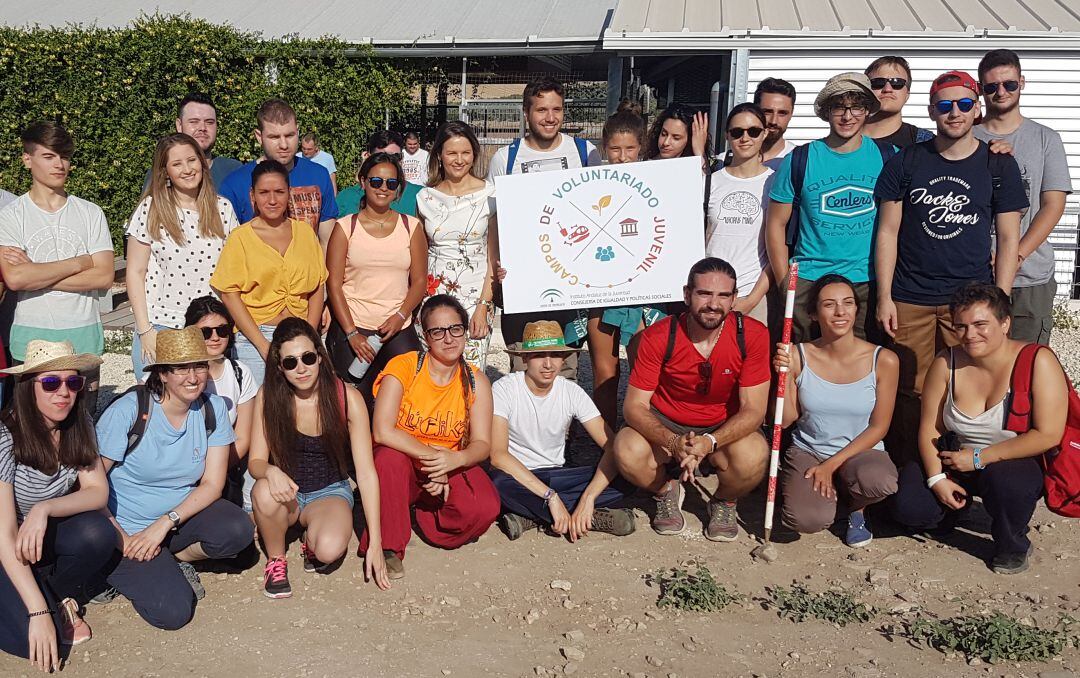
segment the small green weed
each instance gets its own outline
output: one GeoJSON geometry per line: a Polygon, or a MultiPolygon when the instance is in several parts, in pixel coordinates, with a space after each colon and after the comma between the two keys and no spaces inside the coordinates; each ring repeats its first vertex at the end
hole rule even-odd
{"type": "Polygon", "coordinates": [[[130,354],[132,349],[133,337],[133,333],[125,330],[107,330],[104,334],[104,353],[130,354]]]}
{"type": "Polygon", "coordinates": [[[1076,644],[1077,638],[1069,633],[1074,620],[1064,617],[1055,628],[1042,628],[1025,624],[1011,617],[996,612],[990,615],[976,616],[960,616],[942,620],[936,619],[920,618],[908,625],[908,634],[913,640],[922,642],[943,652],[959,652],[969,659],[977,657],[984,660],[993,661],[1001,659],[1013,661],[1047,661],[1059,655],[1069,643],[1076,644]]]}
{"type": "Polygon", "coordinates": [[[767,588],[768,599],[763,602],[776,608],[780,617],[791,619],[796,622],[802,622],[810,618],[814,618],[843,626],[855,622],[865,622],[870,620],[875,612],[874,608],[859,602],[846,592],[831,590],[820,593],[814,593],[801,584],[793,582],[791,588],[779,587],[767,588]]]}
{"type": "Polygon", "coordinates": [[[1059,330],[1071,330],[1080,328],[1080,314],[1072,310],[1067,301],[1062,301],[1054,305],[1052,313],[1053,328],[1059,330]]]}
{"type": "Polygon", "coordinates": [[[658,608],[671,607],[682,611],[713,612],[721,610],[730,604],[745,599],[743,595],[727,591],[724,586],[716,582],[708,568],[699,564],[694,574],[683,568],[673,568],[645,576],[647,581],[651,585],[655,584],[661,589],[656,604],[658,608]]]}

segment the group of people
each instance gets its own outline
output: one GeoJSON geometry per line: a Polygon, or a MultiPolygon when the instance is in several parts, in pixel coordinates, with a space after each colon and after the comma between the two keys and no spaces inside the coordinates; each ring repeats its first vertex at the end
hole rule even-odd
{"type": "Polygon", "coordinates": [[[1027,342],[1048,343],[1053,292],[1053,253],[1046,241],[1071,190],[1060,136],[1019,112],[1024,81],[1016,54],[998,49],[984,56],[977,79],[959,70],[941,74],[930,86],[932,134],[900,118],[913,81],[905,59],[883,56],[865,70],[831,78],[813,104],[830,129],[826,138],[798,147],[783,138],[797,97],[790,83],[769,77],[723,121],[729,157],[714,158],[705,114],[675,103],[647,125],[635,105],[625,104],[605,123],[600,147],[562,133],[564,92],[551,78],[528,84],[522,101],[529,134],[496,151],[482,177],[480,144],[468,123],[442,124],[425,159],[417,135],[373,134],[355,184],[340,191],[314,136],[300,138],[295,111],[281,98],[262,103],[254,132],[264,155],[247,165],[212,154],[219,120],[212,100],[196,93],[180,101],[175,132],[158,142],[145,191],[127,226],[127,284],[136,326],[131,362],[139,384],[113,401],[93,426],[103,341],[96,293],[113,282],[113,248],[101,209],[64,191],[74,141],[57,123],[34,123],[21,136],[32,189],[0,211],[0,273],[19,299],[10,338],[15,386],[0,423],[0,648],[49,669],[59,648],[91,639],[81,604],[125,597],[148,623],[167,630],[188,624],[204,591],[192,562],[232,558],[259,542],[266,557],[262,589],[269,598],[288,598],[287,534],[297,526],[305,572],[325,572],[347,555],[359,499],[364,575],[382,589],[405,574],[405,553],[414,528],[438,548],[463,547],[497,522],[511,540],[536,527],[575,541],[595,530],[625,536],[636,529],[629,499],[641,490],[655,499],[651,527],[664,536],[684,531],[683,498],[697,475],[717,475],[703,531],[710,541],[733,541],[739,536],[737,502],[759,486],[769,467],[769,446],[762,432],[776,373],[787,381],[782,421],[791,428],[781,476],[783,522],[800,533],[820,532],[844,517],[844,543],[857,548],[872,541],[865,508],[886,500],[893,519],[916,530],[946,530],[978,494],[991,517],[995,572],[1016,573],[1028,567],[1028,523],[1043,490],[1039,456],[1057,446],[1065,427],[1067,378],[1050,349],[1035,354],[1031,429],[1013,432],[1004,423],[1014,363],[1027,342]],[[522,283],[500,265],[495,176],[692,156],[702,159],[704,255],[689,271],[680,304],[501,315],[511,373],[491,383],[485,372],[501,286],[522,283]],[[567,464],[567,438],[575,420],[602,452],[592,466],[567,464]],[[798,261],[792,344],[779,341],[790,260],[798,261]],[[585,344],[594,367],[593,397],[577,384],[577,355],[585,344]],[[618,384],[622,346],[631,369],[619,427],[618,384]]]}

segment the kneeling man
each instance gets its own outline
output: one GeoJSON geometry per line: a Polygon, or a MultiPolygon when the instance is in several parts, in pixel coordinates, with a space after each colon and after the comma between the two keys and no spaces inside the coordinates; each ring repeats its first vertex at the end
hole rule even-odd
{"type": "Polygon", "coordinates": [[[766,475],[769,448],[759,430],[765,415],[771,377],[768,329],[759,321],[730,312],[736,299],[736,274],[731,264],[711,256],[696,263],[690,270],[683,297],[689,311],[663,320],[643,330],[624,403],[624,416],[627,426],[618,432],[614,447],[617,468],[624,479],[653,493],[658,505],[651,525],[658,534],[679,534],[686,525],[681,510],[685,492],[681,482],[692,480],[695,470],[714,470],[718,477],[718,490],[709,504],[704,536],[713,541],[734,541],[739,534],[735,500],[751,492],[766,475]]]}

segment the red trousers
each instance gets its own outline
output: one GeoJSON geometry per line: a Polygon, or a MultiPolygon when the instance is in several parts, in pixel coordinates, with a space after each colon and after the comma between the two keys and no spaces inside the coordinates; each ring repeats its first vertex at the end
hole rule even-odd
{"type": "MultiPolygon", "coordinates": [[[[379,478],[382,546],[403,559],[405,549],[412,535],[410,509],[415,507],[415,520],[423,538],[436,546],[449,549],[460,547],[484,534],[500,513],[500,498],[489,476],[477,466],[455,472],[449,476],[450,493],[447,501],[431,495],[421,487],[426,477],[417,470],[411,457],[393,448],[378,445],[373,448],[374,464],[379,478]]],[[[367,550],[368,533],[365,529],[360,542],[361,555],[367,550]]]]}

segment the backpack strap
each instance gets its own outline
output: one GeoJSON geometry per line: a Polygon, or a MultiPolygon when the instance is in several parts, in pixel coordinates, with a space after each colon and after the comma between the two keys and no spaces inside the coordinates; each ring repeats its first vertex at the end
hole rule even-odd
{"type": "Polygon", "coordinates": [[[744,322],[743,314],[738,311],[734,311],[733,314],[736,320],[736,338],[741,358],[744,362],[747,354],[746,352],[744,322]]]}
{"type": "Polygon", "coordinates": [[[206,433],[208,439],[215,431],[217,426],[216,415],[212,406],[209,395],[204,392],[199,396],[200,410],[203,416],[206,433]]]}
{"type": "Polygon", "coordinates": [[[127,434],[127,444],[124,454],[125,458],[136,449],[146,431],[151,408],[151,396],[144,384],[136,384],[128,392],[136,392],[137,408],[136,417],[127,434]]]}
{"type": "Polygon", "coordinates": [[[1043,346],[1036,343],[1030,343],[1022,348],[1014,364],[1010,379],[1010,393],[1006,416],[1005,429],[1018,433],[1024,433],[1031,429],[1032,421],[1032,399],[1031,390],[1037,353],[1043,346]]]}
{"type": "Polygon", "coordinates": [[[896,147],[889,143],[876,139],[872,139],[876,146],[881,156],[883,166],[889,162],[897,153],[896,147]]]}
{"type": "Polygon", "coordinates": [[[401,212],[400,216],[404,227],[406,231],[407,235],[411,237],[411,223],[407,215],[401,212]]]}
{"type": "Polygon", "coordinates": [[[242,390],[243,384],[243,375],[244,375],[242,367],[239,361],[229,358],[228,359],[232,367],[237,384],[242,390]]]}
{"type": "Polygon", "coordinates": [[[422,348],[417,352],[417,359],[416,366],[414,374],[414,379],[420,372],[422,368],[423,363],[426,356],[426,350],[422,348]]]}
{"type": "Polygon", "coordinates": [[[901,167],[900,198],[901,201],[905,199],[910,187],[916,162],[916,153],[923,152],[917,149],[923,148],[922,144],[918,143],[907,147],[901,151],[901,167]]]}
{"type": "Polygon", "coordinates": [[[992,187],[991,200],[991,206],[994,206],[996,202],[996,194],[1000,191],[1003,181],[1007,159],[1012,157],[1007,154],[991,152],[988,147],[987,152],[988,156],[987,160],[988,166],[991,176],[992,187]]]}
{"type": "Polygon", "coordinates": [[[678,326],[680,315],[673,315],[669,324],[669,328],[668,339],[663,362],[666,363],[670,361],[674,352],[676,342],[678,326]]]}
{"type": "Polygon", "coordinates": [[[588,142],[584,139],[577,137],[572,137],[576,146],[582,168],[585,168],[589,166],[588,159],[589,157],[588,142]]]}
{"type": "Polygon", "coordinates": [[[809,148],[810,143],[797,146],[790,153],[791,159],[790,178],[793,190],[792,211],[786,229],[785,241],[789,248],[794,248],[798,241],[800,223],[799,218],[799,211],[804,180],[807,169],[809,148]]]}
{"type": "Polygon", "coordinates": [[[932,131],[922,128],[916,128],[915,141],[917,143],[919,143],[932,140],[935,135],[932,131]]]}
{"type": "Polygon", "coordinates": [[[508,145],[507,160],[505,174],[509,175],[513,174],[513,168],[522,140],[520,137],[515,139],[508,145]]]}

